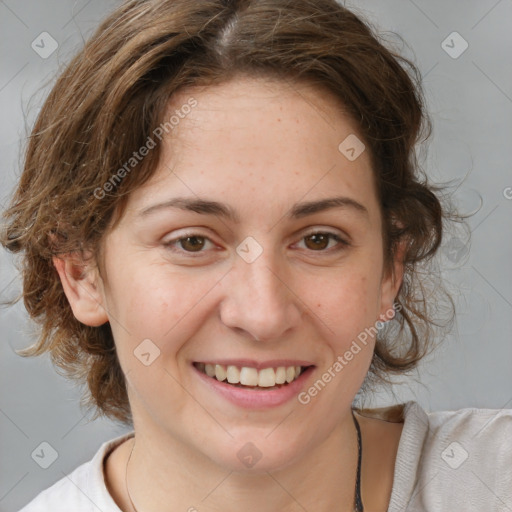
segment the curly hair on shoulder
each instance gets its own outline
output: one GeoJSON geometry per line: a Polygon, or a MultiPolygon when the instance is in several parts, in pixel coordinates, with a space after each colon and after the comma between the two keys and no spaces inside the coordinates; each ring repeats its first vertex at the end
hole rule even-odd
{"type": "Polygon", "coordinates": [[[5,225],[0,241],[7,250],[22,255],[23,300],[30,317],[41,325],[39,338],[34,345],[20,352],[23,356],[50,353],[53,362],[65,375],[88,385],[82,402],[110,418],[129,424],[131,417],[125,381],[109,324],[98,327],[85,326],[74,317],[51,258],[57,255],[91,248],[97,257],[108,225],[122,214],[129,194],[153,176],[160,154],[158,145],[130,172],[121,173],[123,180],[111,181],[161,123],[169,100],[176,91],[189,87],[220,84],[241,75],[310,84],[339,101],[356,124],[371,157],[383,219],[385,265],[390,269],[399,243],[406,240],[403,258],[405,273],[396,301],[398,314],[379,332],[367,381],[387,382],[387,376],[408,373],[434,346],[444,325],[436,316],[443,304],[454,304],[435,278],[435,272],[428,267],[440,246],[445,222],[456,215],[442,203],[440,189],[429,183],[414,151],[417,143],[428,138],[432,129],[425,105],[420,73],[414,63],[386,45],[371,24],[334,0],[132,0],[123,3],[107,17],[57,79],[42,108],[28,140],[22,174],[9,208],[4,212],[5,225]]]}

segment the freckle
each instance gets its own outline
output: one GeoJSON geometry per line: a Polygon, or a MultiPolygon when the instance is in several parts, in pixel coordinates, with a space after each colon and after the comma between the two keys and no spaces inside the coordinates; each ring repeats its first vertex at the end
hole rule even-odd
{"type": "Polygon", "coordinates": [[[318,305],[317,303],[317,307],[321,307],[321,306],[320,302],[318,305]]]}

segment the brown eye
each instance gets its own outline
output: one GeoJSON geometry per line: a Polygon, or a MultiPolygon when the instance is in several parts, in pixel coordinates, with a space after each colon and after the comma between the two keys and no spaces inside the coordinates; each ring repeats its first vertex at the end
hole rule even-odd
{"type": "Polygon", "coordinates": [[[334,233],[328,232],[315,232],[307,235],[302,238],[307,249],[316,252],[331,252],[330,248],[335,251],[340,250],[350,245],[347,241],[343,240],[341,237],[334,233]],[[330,240],[337,242],[329,247],[330,240]]]}
{"type": "Polygon", "coordinates": [[[200,252],[203,247],[204,247],[205,243],[205,237],[195,236],[191,236],[182,238],[177,241],[184,250],[190,252],[200,252]]]}
{"type": "Polygon", "coordinates": [[[307,247],[314,250],[318,249],[322,250],[326,248],[329,244],[330,234],[318,233],[316,234],[308,235],[303,239],[311,241],[309,245],[306,241],[306,245],[307,247]]]}
{"type": "Polygon", "coordinates": [[[192,233],[166,242],[162,245],[174,253],[184,255],[191,255],[196,252],[199,257],[203,253],[207,252],[208,247],[204,248],[210,243],[213,248],[214,244],[206,237],[192,233]]]}

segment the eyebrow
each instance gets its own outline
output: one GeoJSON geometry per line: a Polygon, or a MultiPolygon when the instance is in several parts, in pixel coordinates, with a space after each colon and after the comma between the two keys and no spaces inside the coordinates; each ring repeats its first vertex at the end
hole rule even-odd
{"type": "MultiPolygon", "coordinates": [[[[140,216],[145,217],[159,211],[173,208],[208,215],[212,215],[230,220],[234,223],[240,223],[240,216],[230,206],[220,202],[210,200],[184,197],[176,197],[161,203],[147,207],[140,212],[140,216]]],[[[368,218],[369,213],[366,207],[357,201],[348,197],[338,196],[330,198],[294,204],[286,216],[288,219],[299,219],[320,212],[336,208],[350,209],[368,218]]]]}

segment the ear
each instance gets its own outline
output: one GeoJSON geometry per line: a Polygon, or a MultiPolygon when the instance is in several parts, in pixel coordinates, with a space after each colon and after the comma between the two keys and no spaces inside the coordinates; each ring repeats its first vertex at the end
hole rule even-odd
{"type": "Polygon", "coordinates": [[[403,280],[404,270],[404,259],[407,241],[402,239],[399,243],[395,251],[391,268],[383,276],[381,287],[381,302],[380,306],[379,319],[384,322],[391,320],[394,309],[394,303],[403,280]]]}
{"type": "Polygon", "coordinates": [[[53,263],[58,273],[65,293],[73,312],[74,316],[82,323],[89,326],[96,327],[102,325],[108,321],[108,317],[104,305],[105,301],[103,291],[102,281],[97,268],[92,268],[84,262],[83,256],[77,253],[70,253],[65,255],[53,256],[53,263]]]}

